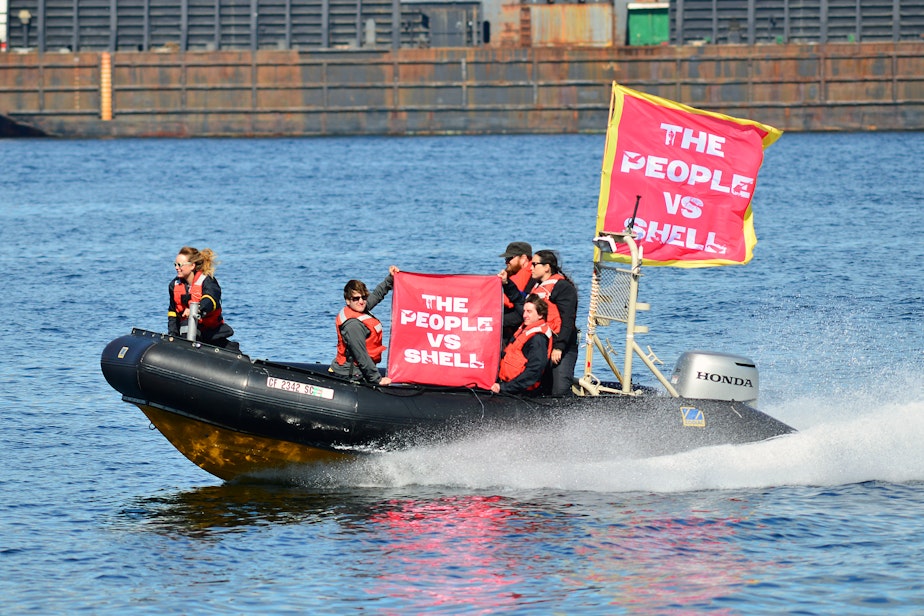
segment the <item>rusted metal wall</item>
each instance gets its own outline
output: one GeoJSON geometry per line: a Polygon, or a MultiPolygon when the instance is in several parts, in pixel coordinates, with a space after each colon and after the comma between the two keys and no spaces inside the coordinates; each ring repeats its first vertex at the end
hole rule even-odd
{"type": "Polygon", "coordinates": [[[350,52],[241,51],[181,53],[111,53],[111,80],[106,83],[101,53],[57,54],[0,54],[0,114],[61,136],[253,136],[300,135],[591,132],[604,130],[612,81],[703,108],[766,122],[786,130],[924,130],[924,42],[858,44],[588,48],[432,49],[374,53],[350,52]],[[111,109],[112,120],[102,120],[103,109],[111,109]]]}

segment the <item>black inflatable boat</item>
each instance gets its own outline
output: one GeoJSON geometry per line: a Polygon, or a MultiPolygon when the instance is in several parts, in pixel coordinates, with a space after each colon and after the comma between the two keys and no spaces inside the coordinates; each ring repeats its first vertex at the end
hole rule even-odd
{"type": "Polygon", "coordinates": [[[351,457],[457,438],[474,432],[533,425],[576,416],[605,416],[615,428],[649,443],[649,454],[672,453],[709,445],[758,441],[792,432],[791,428],[744,403],[727,400],[696,400],[653,393],[629,396],[611,393],[563,398],[524,398],[493,394],[487,390],[403,385],[380,387],[351,382],[328,373],[327,365],[287,363],[259,360],[202,343],[137,329],[107,344],[100,361],[105,378],[127,401],[138,406],[156,427],[181,453],[208,472],[227,480],[246,475],[257,475],[294,465],[343,460],[351,457]]]}

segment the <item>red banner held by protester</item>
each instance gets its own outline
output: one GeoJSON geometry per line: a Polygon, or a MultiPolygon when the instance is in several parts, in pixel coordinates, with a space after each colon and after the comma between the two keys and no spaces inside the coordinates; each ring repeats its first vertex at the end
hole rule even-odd
{"type": "MultiPolygon", "coordinates": [[[[768,125],[693,108],[673,101],[635,91],[614,83],[598,206],[597,231],[622,232],[634,218],[633,230],[642,249],[645,264],[697,267],[747,263],[752,257],[757,240],[754,232],[751,202],[764,149],[780,137],[781,131],[768,125]]],[[[604,260],[627,261],[625,254],[604,255],[604,260]]]]}
{"type": "Polygon", "coordinates": [[[390,348],[388,356],[388,376],[395,382],[455,386],[475,386],[487,389],[495,382],[499,367],[502,321],[502,291],[500,277],[494,276],[421,274],[400,271],[394,278],[390,348]]]}

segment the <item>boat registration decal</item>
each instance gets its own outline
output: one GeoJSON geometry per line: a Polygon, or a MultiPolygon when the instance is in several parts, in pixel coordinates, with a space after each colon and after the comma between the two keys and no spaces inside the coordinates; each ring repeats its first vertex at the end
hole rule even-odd
{"type": "Polygon", "coordinates": [[[129,349],[129,347],[127,346],[123,346],[120,350],[118,354],[118,359],[123,359],[127,353],[129,349]]]}
{"type": "Polygon", "coordinates": [[[680,407],[684,427],[705,427],[706,423],[703,411],[694,407],[680,407]]]}
{"type": "Polygon", "coordinates": [[[334,390],[304,383],[268,376],[266,382],[266,386],[270,388],[302,394],[328,399],[333,399],[334,395],[334,390]]]}

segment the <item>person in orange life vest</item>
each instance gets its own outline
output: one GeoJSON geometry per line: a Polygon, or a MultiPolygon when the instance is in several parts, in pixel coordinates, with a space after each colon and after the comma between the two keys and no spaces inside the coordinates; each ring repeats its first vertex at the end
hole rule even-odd
{"type": "Polygon", "coordinates": [[[222,318],[221,295],[221,287],[213,275],[218,262],[213,251],[207,247],[201,251],[189,246],[183,246],[177,255],[174,264],[176,276],[169,285],[168,333],[175,336],[186,336],[190,311],[189,304],[193,302],[199,302],[199,318],[197,324],[197,340],[220,347],[239,350],[239,344],[228,340],[235,332],[222,318]]]}
{"type": "Polygon", "coordinates": [[[551,376],[551,394],[556,397],[570,393],[573,382],[574,370],[578,356],[578,331],[576,325],[578,298],[576,287],[570,279],[561,272],[556,253],[550,250],[541,250],[534,253],[532,260],[532,274],[535,285],[530,291],[544,299],[549,305],[548,323],[554,332],[553,348],[550,359],[552,365],[551,376]]]}
{"type": "Polygon", "coordinates": [[[370,294],[365,284],[358,280],[350,280],[344,287],[345,306],[340,310],[335,320],[338,340],[337,354],[329,369],[332,373],[349,378],[356,378],[372,384],[387,385],[391,383],[390,378],[381,376],[376,365],[381,359],[386,348],[383,343],[382,323],[369,312],[374,307],[390,292],[393,286],[394,276],[400,270],[395,266],[390,266],[388,277],[370,294]]]}
{"type": "Polygon", "coordinates": [[[525,300],[523,314],[523,322],[503,352],[499,373],[499,381],[491,386],[492,393],[519,394],[529,392],[537,392],[541,385],[542,377],[548,365],[552,345],[553,333],[546,321],[548,314],[548,304],[536,295],[530,295],[525,300]]]}
{"type": "Polygon", "coordinates": [[[529,243],[520,241],[510,242],[500,257],[505,259],[505,269],[499,274],[505,286],[504,288],[503,343],[508,342],[522,322],[523,300],[532,284],[531,277],[531,265],[532,249],[529,243]],[[508,279],[514,284],[520,301],[516,301],[515,297],[507,286],[508,279]]]}

